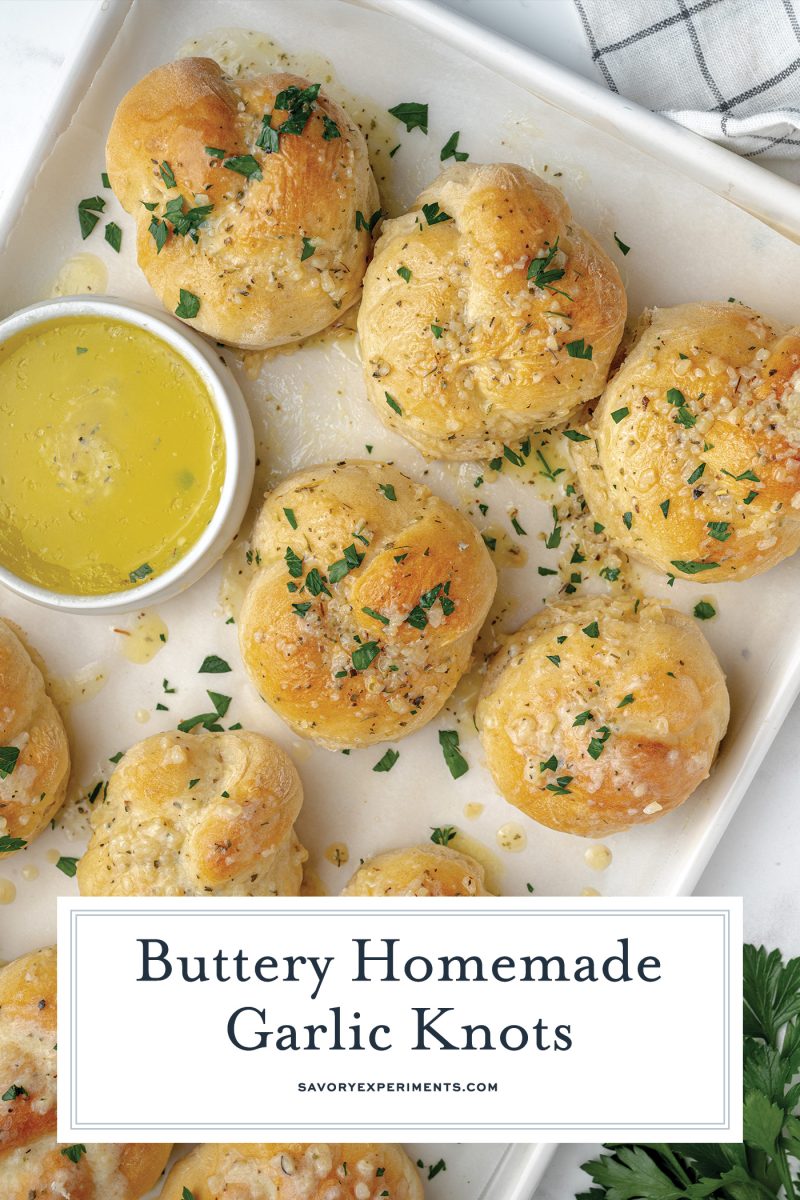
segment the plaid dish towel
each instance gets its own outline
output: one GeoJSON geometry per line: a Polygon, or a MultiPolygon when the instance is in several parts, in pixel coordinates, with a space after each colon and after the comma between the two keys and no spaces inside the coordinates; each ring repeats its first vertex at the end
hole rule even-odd
{"type": "Polygon", "coordinates": [[[795,0],[575,0],[594,59],[609,88],[749,158],[800,158],[800,14],[795,0]]]}

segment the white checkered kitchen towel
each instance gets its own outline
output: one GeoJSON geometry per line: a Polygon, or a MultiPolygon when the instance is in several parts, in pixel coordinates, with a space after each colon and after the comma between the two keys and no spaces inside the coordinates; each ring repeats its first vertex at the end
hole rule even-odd
{"type": "Polygon", "coordinates": [[[800,0],[575,0],[596,64],[611,89],[699,133],[751,158],[800,157],[800,0]]]}

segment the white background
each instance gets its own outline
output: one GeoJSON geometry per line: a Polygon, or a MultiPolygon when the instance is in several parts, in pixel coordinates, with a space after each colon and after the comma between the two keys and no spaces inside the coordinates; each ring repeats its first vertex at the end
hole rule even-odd
{"type": "Polygon", "coordinates": [[[739,905],[689,899],[599,901],[588,915],[579,899],[542,898],[533,914],[526,898],[327,901],[315,911],[289,898],[259,900],[59,899],[59,1141],[177,1141],[194,1136],[244,1142],[277,1128],[284,1140],[447,1140],[521,1141],[585,1138],[575,1126],[604,1121],[588,1135],[619,1140],[735,1141],[741,1137],[741,1006],[739,995],[741,939],[739,905]],[[308,1083],[461,1083],[462,1090],[448,1093],[352,1092],[333,1101],[328,1092],[300,1092],[297,1084],[308,1083]],[[567,982],[556,977],[524,980],[523,955],[563,958],[567,982]],[[337,1006],[347,1047],[351,1019],[359,1017],[361,1050],[335,1050],[329,1043],[337,1006]],[[300,1044],[308,1026],[321,1027],[315,1049],[278,1049],[276,1040],[294,1027],[300,1044]],[[494,1048],[465,1049],[463,1025],[488,1026],[494,1048]],[[267,1048],[237,1049],[226,1035],[230,1019],[244,1006],[263,1012],[242,1013],[234,1028],[242,1046],[257,1046],[260,1029],[271,1032],[267,1048]],[[441,978],[439,955],[468,959],[467,980],[459,980],[456,965],[441,978]],[[418,1009],[451,1044],[442,1047],[429,1031],[418,1048],[418,1009]],[[595,979],[573,981],[574,966],[593,958],[595,979]],[[181,1088],[153,1088],[152,1062],[164,1079],[181,1079],[181,1088]],[[621,938],[627,942],[628,979],[620,980],[621,938]],[[468,1092],[466,1083],[497,1083],[493,1093],[468,1092]],[[538,1051],[532,1027],[543,1021],[544,1048],[538,1051]],[[379,1050],[368,1045],[371,1028],[379,1026],[379,1050]],[[232,962],[241,949],[243,983],[232,962]],[[475,980],[475,958],[484,963],[482,980],[475,980]],[[363,970],[355,938],[365,941],[363,970]],[[145,971],[142,940],[152,945],[145,971]],[[509,1026],[510,1047],[503,1048],[501,1032],[509,1026]],[[384,964],[391,943],[392,971],[384,964]],[[524,1048],[518,1031],[530,1032],[524,1048]]]}
{"type": "MultiPolygon", "coordinates": [[[[797,850],[800,845],[800,805],[798,801],[798,745],[800,741],[800,705],[795,706],[696,890],[701,895],[743,894],[745,902],[745,938],[800,954],[800,937],[797,850]]],[[[0,207],[25,164],[33,138],[50,109],[50,100],[62,72],[72,64],[87,16],[102,0],[1,0],[0,5],[0,110],[3,114],[4,171],[0,180],[0,207]]],[[[590,78],[598,80],[572,0],[446,0],[449,5],[590,78]]],[[[586,1157],[587,1148],[565,1148],[557,1157],[537,1195],[537,1200],[565,1200],[588,1183],[574,1165],[586,1157]]],[[[800,183],[800,166],[783,162],[780,170],[800,183]]]]}

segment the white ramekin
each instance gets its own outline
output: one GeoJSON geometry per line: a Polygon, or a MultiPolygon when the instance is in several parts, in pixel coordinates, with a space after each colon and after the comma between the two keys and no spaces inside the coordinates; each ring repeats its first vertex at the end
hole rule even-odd
{"type": "Polygon", "coordinates": [[[219,560],[239,529],[250,500],[255,470],[254,432],[248,410],[239,386],[215,350],[197,333],[169,315],[140,305],[110,297],[73,296],[36,303],[0,321],[0,344],[19,333],[55,319],[67,317],[106,317],[142,328],[165,341],[194,368],[207,387],[220,421],[226,450],[226,467],[220,498],[211,521],[197,541],[175,565],[161,575],[128,590],[93,596],[63,594],[29,583],[0,564],[0,584],[36,603],[66,612],[117,614],[166,601],[197,581],[219,560]]]}

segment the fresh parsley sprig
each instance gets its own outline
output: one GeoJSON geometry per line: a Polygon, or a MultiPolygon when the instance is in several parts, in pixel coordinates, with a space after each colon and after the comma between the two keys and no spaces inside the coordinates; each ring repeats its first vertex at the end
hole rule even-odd
{"type": "Polygon", "coordinates": [[[800,957],[784,962],[780,951],[745,945],[744,952],[744,1143],[609,1145],[610,1152],[582,1165],[595,1186],[576,1200],[633,1200],[639,1198],[666,1200],[800,1200],[800,957]]]}

